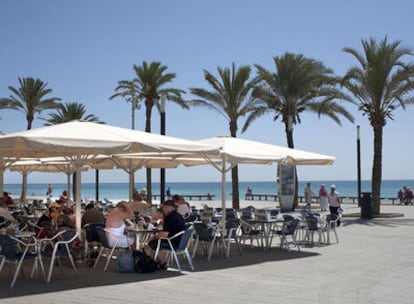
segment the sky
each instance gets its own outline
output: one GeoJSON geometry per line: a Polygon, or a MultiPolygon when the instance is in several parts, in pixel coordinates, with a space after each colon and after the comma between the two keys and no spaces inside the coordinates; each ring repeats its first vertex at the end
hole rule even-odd
{"type": "MultiPolygon", "coordinates": [[[[105,123],[126,128],[131,128],[131,106],[123,99],[109,100],[119,80],[134,79],[133,65],[141,65],[143,61],[158,61],[167,66],[167,71],[177,76],[169,86],[187,91],[194,87],[210,89],[202,74],[205,69],[217,77],[217,67],[250,65],[255,75],[254,64],[259,64],[274,72],[273,58],[290,52],[321,61],[338,75],[342,75],[351,67],[357,64],[355,58],[343,51],[344,46],[362,51],[361,40],[372,38],[380,40],[387,36],[390,41],[400,40],[403,46],[414,48],[414,42],[412,14],[414,2],[407,0],[392,1],[380,0],[350,0],[346,1],[300,0],[285,1],[277,0],[219,0],[201,1],[193,0],[149,1],[127,0],[76,0],[64,1],[42,0],[0,0],[0,97],[9,97],[9,86],[18,87],[18,78],[31,77],[42,79],[53,92],[49,96],[62,98],[62,102],[79,102],[85,105],[88,114],[93,114],[105,123]]],[[[311,114],[303,114],[301,124],[294,126],[294,148],[335,156],[337,160],[332,166],[303,166],[298,168],[299,180],[355,180],[357,175],[356,154],[356,126],[360,124],[361,162],[362,179],[371,179],[373,150],[373,132],[367,118],[352,104],[344,105],[355,117],[355,124],[343,119],[340,126],[329,119],[311,114]]],[[[384,129],[382,171],[383,179],[413,179],[414,159],[411,154],[414,145],[410,137],[413,131],[412,116],[414,105],[405,110],[395,110],[395,120],[389,120],[384,129]]],[[[205,108],[184,109],[167,102],[166,115],[166,135],[193,140],[229,134],[228,122],[220,115],[205,108]]],[[[246,132],[240,133],[245,119],[240,119],[238,137],[283,146],[287,145],[283,124],[268,114],[253,122],[246,132]]],[[[190,168],[182,167],[166,171],[167,182],[204,181],[220,181],[220,173],[209,165],[190,168]]],[[[239,179],[243,181],[270,181],[275,179],[276,165],[269,166],[239,165],[239,179]]],[[[0,110],[0,130],[6,134],[26,129],[27,122],[24,113],[11,110],[0,110]]],[[[66,174],[32,173],[28,179],[29,183],[66,182],[66,174]]],[[[128,182],[127,173],[118,171],[101,171],[100,182],[128,182]]],[[[145,114],[143,108],[136,112],[136,129],[145,130],[145,114]]],[[[17,183],[21,181],[20,173],[5,172],[5,183],[17,183]]],[[[159,113],[154,109],[152,116],[152,131],[159,134],[159,113]]],[[[33,128],[43,126],[47,112],[35,117],[33,128]]],[[[93,182],[95,175],[92,171],[83,174],[83,182],[93,182]]],[[[136,181],[145,182],[145,169],[136,173],[136,181]]],[[[154,170],[153,180],[157,181],[158,170],[154,170]]],[[[407,62],[414,59],[408,56],[407,62]]]]}

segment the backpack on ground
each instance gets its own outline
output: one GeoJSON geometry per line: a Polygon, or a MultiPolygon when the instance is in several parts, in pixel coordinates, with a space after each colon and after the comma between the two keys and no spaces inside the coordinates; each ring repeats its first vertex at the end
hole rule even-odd
{"type": "Polygon", "coordinates": [[[132,255],[134,259],[135,269],[136,272],[143,273],[153,272],[159,269],[159,264],[155,261],[143,251],[141,251],[135,250],[132,255]]]}

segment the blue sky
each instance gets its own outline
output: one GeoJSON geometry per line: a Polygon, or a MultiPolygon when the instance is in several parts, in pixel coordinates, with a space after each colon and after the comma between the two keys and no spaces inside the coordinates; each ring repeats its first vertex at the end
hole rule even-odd
{"type": "MultiPolygon", "coordinates": [[[[355,59],[341,50],[346,46],[361,50],[361,39],[375,38],[379,40],[387,35],[391,41],[401,40],[404,46],[414,48],[412,13],[414,5],[412,1],[399,0],[397,5],[391,1],[378,0],[354,1],[275,1],[215,0],[207,1],[185,0],[177,1],[87,0],[55,1],[48,0],[0,0],[0,97],[9,96],[8,86],[18,86],[18,78],[31,76],[43,80],[63,102],[82,102],[88,111],[109,124],[129,128],[131,124],[130,104],[121,99],[109,101],[119,80],[128,80],[134,77],[132,66],[147,61],[159,61],[178,76],[170,86],[188,91],[190,87],[207,87],[203,75],[204,68],[216,75],[217,67],[230,67],[233,61],[237,66],[259,64],[273,71],[273,57],[289,52],[298,53],[321,61],[339,76],[356,63],[355,59]]],[[[299,178],[305,180],[356,179],[356,125],[361,125],[362,179],[371,179],[373,131],[366,118],[359,113],[354,105],[346,106],[355,116],[356,124],[344,120],[341,127],[332,121],[312,115],[303,115],[301,124],[294,127],[295,148],[336,156],[338,161],[332,166],[299,167],[299,178]]],[[[412,120],[413,106],[404,111],[395,111],[395,121],[389,121],[384,130],[383,179],[412,179],[414,161],[411,155],[413,144],[410,138],[413,128],[412,120]]],[[[227,121],[215,112],[200,108],[187,111],[168,103],[167,108],[167,135],[190,139],[197,139],[229,134],[227,121]]],[[[283,125],[268,115],[254,122],[246,132],[238,137],[286,146],[286,142],[283,125]]],[[[208,166],[193,168],[180,168],[167,171],[167,181],[220,181],[219,172],[208,166]]],[[[24,113],[4,109],[0,114],[0,130],[6,133],[16,132],[27,128],[24,113]]],[[[240,180],[274,180],[276,166],[247,166],[240,166],[240,180]]],[[[65,174],[34,174],[29,175],[29,182],[66,182],[65,174]]],[[[127,174],[121,171],[101,173],[101,181],[127,182],[127,174]]],[[[136,129],[144,130],[144,110],[136,112],[136,129]]],[[[5,183],[21,182],[20,174],[6,172],[5,183]]],[[[159,133],[159,114],[154,110],[152,127],[153,132],[159,133]]],[[[94,181],[94,173],[85,173],[83,181],[94,181]]],[[[145,181],[144,170],[137,173],[137,181],[145,181]]],[[[36,117],[33,127],[42,127],[44,122],[36,117]]],[[[240,130],[244,121],[239,120],[240,130]]],[[[153,180],[157,181],[157,170],[153,180]]]]}

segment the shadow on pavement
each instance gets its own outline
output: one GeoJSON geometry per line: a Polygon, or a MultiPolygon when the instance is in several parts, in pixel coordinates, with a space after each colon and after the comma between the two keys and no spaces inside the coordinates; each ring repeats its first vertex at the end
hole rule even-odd
{"type": "Polygon", "coordinates": [[[414,219],[412,218],[408,218],[400,217],[398,218],[375,218],[371,219],[351,218],[342,218],[341,221],[343,226],[359,225],[372,226],[396,227],[401,226],[414,226],[414,219]]]}
{"type": "MultiPolygon", "coordinates": [[[[112,263],[107,272],[103,272],[103,263],[95,269],[82,264],[78,265],[79,276],[75,277],[73,270],[66,261],[63,261],[64,267],[64,274],[60,273],[59,266],[55,269],[50,283],[45,282],[40,272],[37,277],[31,279],[30,274],[32,263],[30,260],[25,266],[24,277],[20,276],[17,280],[14,288],[9,287],[14,271],[14,265],[5,265],[5,269],[0,273],[0,299],[62,291],[101,286],[140,282],[157,279],[165,279],[172,278],[184,275],[191,275],[187,262],[182,260],[182,266],[185,273],[181,274],[174,268],[170,268],[167,270],[161,270],[151,273],[118,273],[115,267],[115,263],[112,263]]],[[[298,253],[294,248],[290,253],[275,247],[265,252],[262,248],[244,246],[241,257],[236,247],[231,248],[231,256],[228,260],[223,255],[215,254],[209,262],[206,256],[199,255],[193,261],[196,272],[206,272],[216,270],[248,266],[262,263],[304,258],[319,255],[316,253],[303,251],[298,253]]]]}

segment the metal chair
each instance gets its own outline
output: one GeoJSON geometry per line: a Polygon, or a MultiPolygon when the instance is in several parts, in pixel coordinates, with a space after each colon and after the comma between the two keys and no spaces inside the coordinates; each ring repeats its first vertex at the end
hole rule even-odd
{"type": "Polygon", "coordinates": [[[292,242],[299,252],[300,252],[300,248],[298,243],[296,240],[296,229],[298,225],[299,221],[300,220],[293,218],[289,217],[285,217],[283,223],[282,227],[279,231],[279,229],[272,229],[269,247],[271,246],[271,242],[274,234],[278,235],[280,238],[280,247],[282,248],[285,246],[288,251],[290,252],[290,248],[288,238],[289,237],[291,238],[292,242]]]}
{"type": "MultiPolygon", "coordinates": [[[[34,263],[31,275],[32,278],[38,266],[39,256],[37,250],[37,243],[26,243],[18,239],[13,237],[6,234],[0,234],[0,255],[2,258],[0,264],[0,273],[3,268],[6,262],[11,263],[16,265],[15,271],[10,287],[14,287],[16,281],[25,260],[34,259],[34,263]],[[32,248],[31,252],[28,251],[32,248]]],[[[40,264],[43,275],[45,275],[43,264],[40,258],[40,264]]]]}
{"type": "Polygon", "coordinates": [[[326,228],[325,226],[320,223],[320,218],[312,214],[311,214],[305,217],[307,226],[306,231],[305,240],[309,241],[310,235],[311,237],[311,242],[313,245],[314,241],[314,233],[318,233],[319,238],[318,242],[320,245],[323,239],[324,241],[324,237],[323,233],[325,232],[326,228]]]}
{"type": "Polygon", "coordinates": [[[92,249],[94,249],[100,241],[97,230],[98,227],[104,228],[104,224],[96,223],[89,223],[91,224],[86,224],[82,227],[84,244],[85,250],[85,256],[89,258],[90,250],[90,245],[92,245],[92,249]]]}
{"type": "Polygon", "coordinates": [[[203,223],[194,223],[193,226],[195,233],[195,243],[193,249],[193,253],[192,258],[194,258],[196,254],[198,247],[198,245],[200,242],[204,253],[204,249],[207,252],[208,260],[210,260],[212,255],[217,236],[216,228],[209,224],[203,223]]]}
{"type": "Polygon", "coordinates": [[[95,269],[102,255],[104,250],[109,251],[109,255],[107,252],[107,260],[103,271],[107,271],[110,262],[114,254],[115,250],[125,249],[128,247],[119,247],[118,245],[119,239],[109,231],[101,227],[96,227],[96,231],[98,235],[101,246],[100,250],[93,266],[95,269]],[[113,247],[110,245],[107,238],[106,233],[108,233],[112,235],[116,241],[113,247]]]}
{"type": "Polygon", "coordinates": [[[237,219],[228,219],[226,214],[226,219],[225,230],[221,232],[220,240],[225,244],[226,252],[226,257],[228,258],[230,257],[231,243],[233,241],[235,242],[238,248],[240,256],[241,254],[242,256],[241,247],[239,241],[239,237],[240,221],[237,219]]]}
{"type": "Polygon", "coordinates": [[[159,238],[154,258],[156,261],[160,250],[165,250],[169,251],[170,255],[172,254],[178,269],[180,273],[182,273],[182,269],[177,255],[184,255],[189,264],[192,271],[194,271],[194,267],[193,265],[191,256],[188,249],[189,244],[193,234],[193,228],[191,227],[186,230],[184,230],[176,234],[169,238],[159,238]],[[171,241],[177,237],[181,237],[180,243],[177,248],[174,248],[171,241]],[[161,243],[163,240],[167,242],[170,248],[161,248],[161,243]]]}
{"type": "Polygon", "coordinates": [[[264,231],[260,229],[260,227],[256,225],[249,223],[242,219],[240,219],[240,230],[239,239],[243,246],[244,246],[246,240],[250,240],[250,246],[253,247],[253,240],[256,240],[257,244],[257,246],[262,246],[264,249],[264,244],[263,240],[264,236],[264,231]]]}
{"type": "Polygon", "coordinates": [[[39,241],[41,250],[40,256],[41,258],[44,256],[50,258],[50,263],[49,270],[47,278],[47,282],[50,282],[55,262],[57,261],[63,275],[63,271],[60,258],[64,257],[68,258],[74,271],[76,276],[78,276],[77,268],[74,261],[73,254],[74,254],[72,246],[73,243],[78,236],[77,232],[74,230],[62,230],[54,236],[55,237],[42,239],[39,241]],[[42,250],[44,247],[43,243],[44,244],[53,246],[52,250],[48,250],[48,247],[42,250]]]}
{"type": "Polygon", "coordinates": [[[339,243],[338,234],[337,236],[336,228],[339,217],[335,214],[327,214],[323,219],[325,225],[325,229],[327,236],[327,243],[330,244],[330,232],[334,232],[336,238],[336,242],[339,243]]]}

